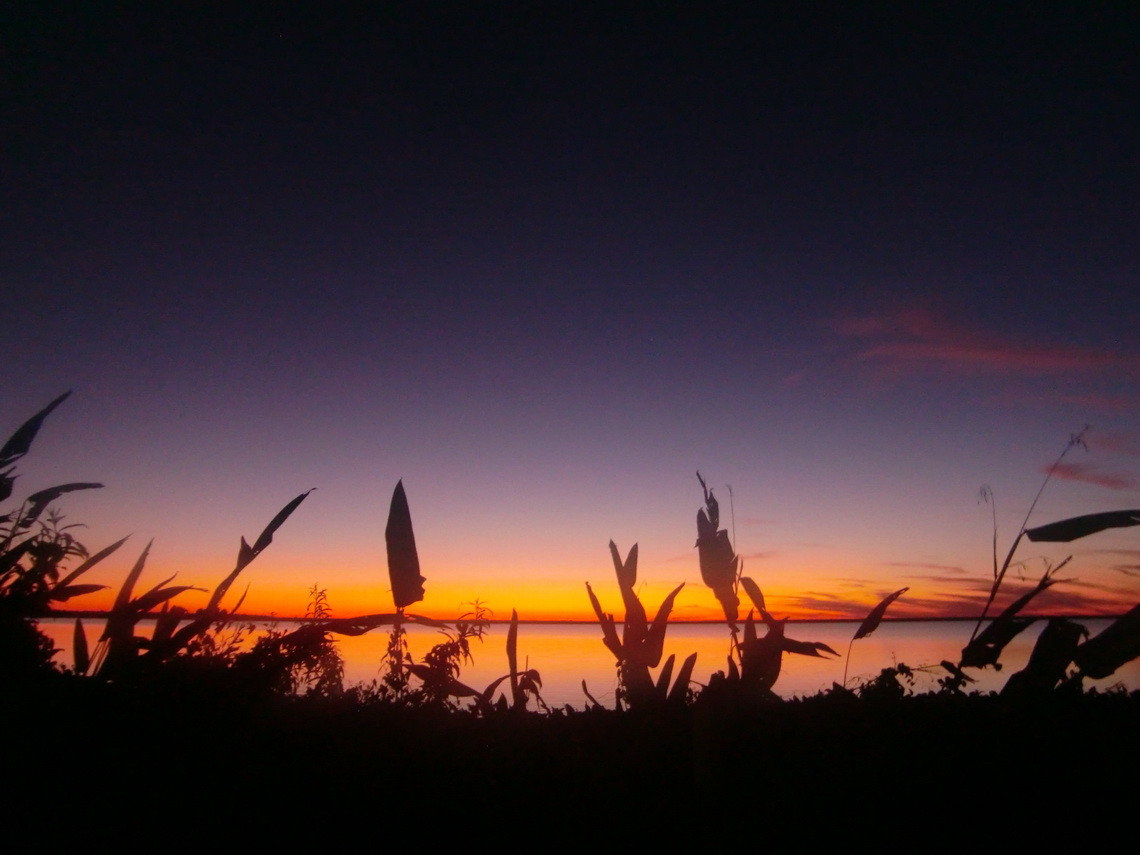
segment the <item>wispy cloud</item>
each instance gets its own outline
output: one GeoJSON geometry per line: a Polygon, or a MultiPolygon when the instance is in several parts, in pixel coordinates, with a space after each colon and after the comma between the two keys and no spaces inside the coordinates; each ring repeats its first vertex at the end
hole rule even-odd
{"type": "Polygon", "coordinates": [[[882,566],[895,567],[913,569],[920,569],[940,571],[951,573],[965,574],[966,570],[960,566],[913,562],[882,562],[882,566]]]}
{"type": "MultiPolygon", "coordinates": [[[[1140,488],[1140,481],[1133,477],[1126,475],[1103,472],[1088,464],[1062,462],[1052,469],[1054,476],[1066,480],[1088,483],[1114,490],[1132,490],[1140,488]]],[[[1050,471],[1051,466],[1045,466],[1041,469],[1045,472],[1050,471]]]]}
{"type": "Polygon", "coordinates": [[[1137,364],[1137,358],[1102,349],[1036,345],[1031,343],[1010,341],[1008,337],[957,327],[925,309],[910,309],[892,313],[834,319],[828,324],[838,333],[866,341],[866,345],[854,355],[856,360],[877,365],[895,372],[904,372],[930,368],[954,373],[983,371],[989,373],[1038,376],[1099,370],[1137,364]]]}

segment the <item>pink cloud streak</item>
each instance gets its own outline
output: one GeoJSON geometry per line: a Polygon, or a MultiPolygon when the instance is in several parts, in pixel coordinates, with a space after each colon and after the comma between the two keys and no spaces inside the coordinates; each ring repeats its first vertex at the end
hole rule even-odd
{"type": "MultiPolygon", "coordinates": [[[[1135,478],[1125,475],[1100,472],[1088,465],[1079,463],[1063,463],[1056,465],[1053,471],[1054,476],[1066,480],[1088,483],[1114,490],[1130,490],[1140,488],[1140,483],[1135,478]]],[[[1048,472],[1051,467],[1043,467],[1042,471],[1048,472]]]]}
{"type": "Polygon", "coordinates": [[[928,311],[912,309],[880,315],[834,319],[828,323],[836,332],[848,336],[875,341],[855,355],[855,360],[900,368],[932,367],[947,371],[979,371],[1023,375],[1043,375],[1103,370],[1127,365],[1140,368],[1140,362],[1136,358],[1109,351],[1085,348],[1020,345],[995,336],[966,330],[949,324],[928,311]]]}

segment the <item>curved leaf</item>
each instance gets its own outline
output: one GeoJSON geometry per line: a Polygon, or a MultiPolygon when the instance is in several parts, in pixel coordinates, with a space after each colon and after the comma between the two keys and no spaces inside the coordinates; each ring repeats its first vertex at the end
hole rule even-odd
{"type": "Polygon", "coordinates": [[[757,609],[762,610],[766,609],[764,598],[760,588],[750,577],[742,577],[740,581],[742,586],[757,609]]]}
{"type": "Polygon", "coordinates": [[[613,616],[604,613],[600,604],[589,583],[587,581],[586,586],[591,603],[603,632],[603,640],[605,645],[614,655],[619,662],[623,660],[624,656],[622,644],[617,635],[613,616]]]}
{"type": "Polygon", "coordinates": [[[53,601],[64,602],[74,597],[84,595],[105,589],[109,586],[98,584],[82,584],[80,585],[58,585],[52,589],[48,599],[53,601]]]}
{"type": "Polygon", "coordinates": [[[782,644],[784,652],[794,653],[801,655],[818,657],[822,658],[824,653],[831,654],[837,656],[841,655],[826,644],[821,642],[807,642],[791,639],[785,637],[782,644]]]}
{"type": "Polygon", "coordinates": [[[59,585],[64,586],[69,584],[77,578],[120,548],[130,536],[130,535],[123,538],[91,556],[72,571],[60,581],[59,585]]]}
{"type": "Polygon", "coordinates": [[[221,601],[239,574],[272,542],[273,534],[312,491],[312,488],[293,499],[274,517],[261,534],[253,547],[249,546],[242,536],[238,558],[233,571],[217,586],[206,607],[206,612],[214,612],[219,608],[221,601]]]}
{"type": "Polygon", "coordinates": [[[645,638],[644,644],[638,658],[639,663],[651,667],[657,667],[661,659],[668,620],[669,615],[673,607],[676,596],[683,588],[686,583],[681,583],[663,601],[645,638]]]}
{"type": "Polygon", "coordinates": [[[41,490],[27,497],[27,509],[21,518],[21,524],[26,525],[37,519],[48,505],[63,494],[80,490],[103,488],[104,484],[99,483],[83,482],[75,482],[41,490]]]}
{"type": "Polygon", "coordinates": [[[616,544],[611,539],[609,546],[619,586],[632,589],[636,584],[638,552],[638,544],[636,543],[632,546],[624,563],[620,560],[620,555],[616,544]]]}
{"type": "Polygon", "coordinates": [[[857,640],[866,637],[875,631],[883,618],[886,610],[890,604],[910,588],[905,587],[888,595],[871,611],[860,625],[852,639],[857,640]]]}
{"type": "Polygon", "coordinates": [[[1097,635],[1078,648],[1074,660],[1083,675],[1096,679],[1108,677],[1123,665],[1140,656],[1140,603],[1097,635]]]}
{"type": "Polygon", "coordinates": [[[1140,524],[1140,510],[1134,509],[1092,514],[1075,517],[1027,530],[1026,534],[1032,542],[1068,542],[1112,528],[1128,527],[1140,524]]]}
{"type": "Polygon", "coordinates": [[[667,699],[670,704],[683,704],[687,696],[688,688],[698,655],[694,652],[683,662],[667,699]]]}
{"type": "Polygon", "coordinates": [[[7,441],[0,450],[0,468],[5,467],[26,454],[47,416],[65,400],[71,395],[70,389],[55,399],[40,411],[27,420],[7,441]]]}

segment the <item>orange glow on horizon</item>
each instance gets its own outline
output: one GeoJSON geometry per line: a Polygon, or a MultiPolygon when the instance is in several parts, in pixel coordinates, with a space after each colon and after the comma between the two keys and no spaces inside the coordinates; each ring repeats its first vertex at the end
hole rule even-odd
{"type": "MultiPolygon", "coordinates": [[[[406,611],[439,620],[453,620],[474,609],[475,600],[491,611],[494,620],[509,620],[513,608],[523,621],[560,621],[593,622],[595,618],[584,583],[555,579],[541,585],[523,585],[517,576],[501,580],[483,578],[476,584],[442,577],[437,583],[428,578],[425,598],[406,611]]],[[[767,608],[776,617],[794,620],[861,620],[889,590],[889,585],[828,595],[807,595],[795,584],[779,583],[774,579],[763,589],[767,608]]],[[[310,597],[310,585],[250,573],[248,581],[240,577],[223,602],[223,608],[233,609],[249,584],[240,612],[251,615],[274,615],[284,619],[304,616],[310,597]]],[[[977,590],[959,596],[938,587],[911,585],[910,590],[891,605],[886,618],[924,619],[979,615],[986,597],[977,590]]],[[[366,584],[347,578],[336,580],[328,572],[329,584],[317,583],[325,589],[335,617],[394,613],[390,592],[371,581],[366,584]]],[[[1038,598],[1026,614],[1045,615],[1084,614],[1108,616],[1125,612],[1135,603],[1125,596],[1065,596],[1061,585],[1038,598]]],[[[712,592],[698,581],[686,583],[675,601],[670,622],[720,622],[725,618],[712,592]]],[[[186,591],[169,602],[190,612],[205,606],[221,574],[185,571],[173,584],[195,584],[207,591],[186,591]]],[[[109,588],[58,605],[59,610],[110,610],[121,583],[112,573],[99,580],[109,588]]],[[[592,585],[604,611],[621,621],[624,611],[615,582],[594,572],[592,585]]],[[[673,585],[647,581],[638,586],[638,596],[651,620],[673,585]]],[[[1026,588],[1026,582],[1008,582],[989,613],[994,616],[1026,588]]],[[[135,588],[136,596],[158,582],[158,571],[147,570],[135,588]]],[[[743,622],[752,606],[742,590],[739,618],[743,622]]]]}

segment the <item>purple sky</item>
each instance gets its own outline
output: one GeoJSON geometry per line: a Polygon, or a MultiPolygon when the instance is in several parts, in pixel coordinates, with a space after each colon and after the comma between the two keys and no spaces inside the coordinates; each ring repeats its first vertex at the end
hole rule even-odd
{"type": "MultiPolygon", "coordinates": [[[[1140,505],[1140,163],[1140,11],[1115,3],[1055,13],[1035,5],[927,4],[760,13],[726,5],[616,12],[606,4],[404,4],[366,12],[108,11],[96,7],[17,14],[5,28],[0,266],[10,379],[0,405],[0,431],[8,432],[62,391],[74,389],[21,467],[25,491],[62,481],[101,480],[107,488],[62,503],[94,548],[136,532],[106,577],[114,582],[153,535],[152,571],[210,586],[228,570],[237,547],[299,491],[318,487],[250,572],[251,606],[298,612],[315,581],[345,610],[389,610],[382,531],[392,486],[404,478],[428,583],[424,610],[443,615],[479,595],[502,615],[587,609],[585,579],[602,594],[613,581],[606,543],[639,544],[649,601],[688,579],[677,614],[716,616],[693,550],[699,467],[728,509],[727,483],[735,491],[737,548],[780,614],[813,608],[856,611],[903,584],[915,592],[891,609],[968,611],[988,586],[990,519],[977,488],[994,487],[1003,550],[1069,433],[1094,426],[1046,492],[1033,521],[1140,505]]],[[[1070,584],[1048,592],[1055,607],[1098,608],[1137,601],[1140,540],[1129,530],[1023,556],[1077,554],[1070,584]]]]}

